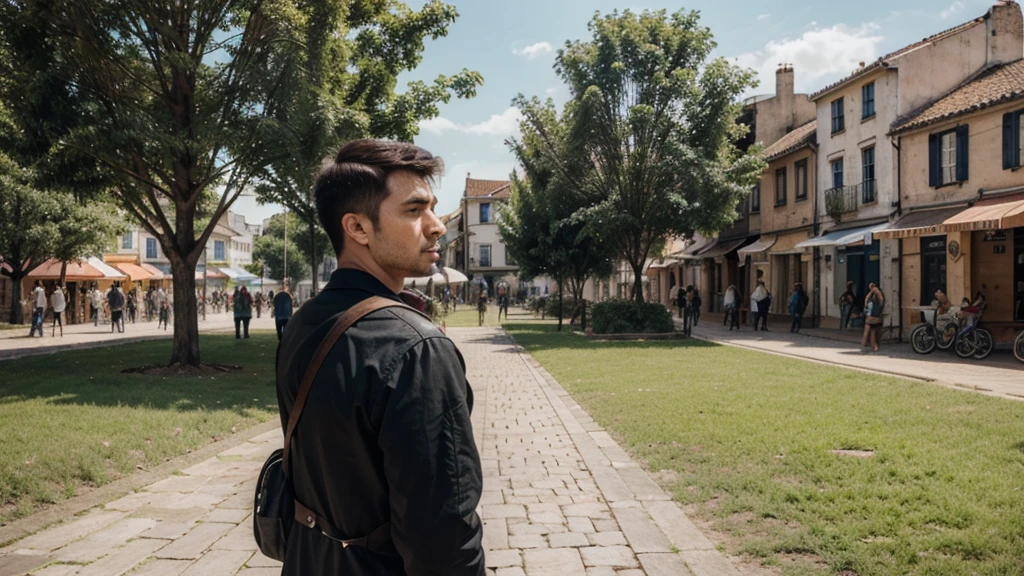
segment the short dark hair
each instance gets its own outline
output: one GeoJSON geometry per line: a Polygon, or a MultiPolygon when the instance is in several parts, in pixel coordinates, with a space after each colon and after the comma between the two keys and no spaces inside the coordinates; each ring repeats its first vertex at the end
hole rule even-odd
{"type": "Polygon", "coordinates": [[[390,174],[400,171],[407,171],[426,179],[433,179],[443,173],[443,161],[426,150],[413,144],[366,139],[352,141],[344,145],[333,159],[325,161],[315,178],[313,193],[319,219],[332,244],[336,254],[340,256],[344,247],[344,231],[341,224],[342,218],[349,213],[364,214],[377,228],[380,205],[388,195],[387,180],[390,174]]]}

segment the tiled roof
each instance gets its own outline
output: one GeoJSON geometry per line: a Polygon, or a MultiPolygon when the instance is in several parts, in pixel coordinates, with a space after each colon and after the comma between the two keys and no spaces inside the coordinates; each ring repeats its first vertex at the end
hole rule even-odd
{"type": "Polygon", "coordinates": [[[817,121],[813,120],[791,131],[763,151],[761,156],[767,161],[771,161],[777,159],[798,149],[809,143],[813,142],[816,136],[817,121]]]}
{"type": "Polygon", "coordinates": [[[935,102],[924,107],[895,122],[892,129],[893,134],[902,133],[993,106],[1001,103],[1024,98],[1024,59],[1010,63],[991,67],[961,85],[935,102]]]}
{"type": "Polygon", "coordinates": [[[467,177],[465,187],[465,197],[481,197],[510,198],[509,194],[511,182],[507,180],[490,180],[474,179],[467,177]]]}
{"type": "Polygon", "coordinates": [[[881,68],[887,68],[898,58],[916,49],[951,35],[961,32],[983,22],[989,16],[985,15],[925,38],[879,58],[879,59],[856,70],[848,76],[811,94],[810,99],[815,100],[855,79],[881,68]]]}

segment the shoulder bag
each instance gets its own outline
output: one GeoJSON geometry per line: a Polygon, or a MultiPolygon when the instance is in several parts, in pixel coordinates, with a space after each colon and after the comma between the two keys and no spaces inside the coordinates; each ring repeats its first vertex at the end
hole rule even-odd
{"type": "Polygon", "coordinates": [[[374,296],[360,302],[341,315],[318,347],[304,375],[288,420],[283,447],[273,452],[263,466],[257,482],[254,503],[254,537],[262,553],[268,557],[280,561],[284,561],[287,538],[294,522],[299,522],[312,529],[319,528],[323,535],[338,542],[344,547],[360,546],[385,554],[390,540],[390,524],[386,523],[365,537],[350,539],[343,538],[330,522],[304,505],[296,499],[289,478],[289,456],[292,437],[317,373],[326,357],[342,334],[358,320],[375,311],[390,307],[410,308],[405,304],[379,296],[374,296]]]}

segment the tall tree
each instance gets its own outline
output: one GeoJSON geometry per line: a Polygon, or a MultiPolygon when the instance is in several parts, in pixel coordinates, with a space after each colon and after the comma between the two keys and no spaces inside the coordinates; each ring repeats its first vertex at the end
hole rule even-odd
{"type": "Polygon", "coordinates": [[[577,177],[586,179],[586,172],[593,169],[593,163],[578,149],[570,148],[568,114],[559,116],[551,99],[543,103],[535,98],[529,101],[519,97],[516,102],[521,109],[529,109],[534,122],[523,122],[521,126],[522,138],[507,141],[526,175],[525,181],[513,173],[511,199],[498,220],[502,239],[527,277],[545,274],[552,276],[559,285],[559,331],[562,326],[562,308],[564,295],[567,286],[577,308],[571,313],[571,319],[575,319],[583,299],[583,290],[588,278],[610,275],[612,252],[601,227],[587,225],[582,217],[587,199],[559,169],[553,158],[544,152],[554,152],[560,164],[577,177]]]}
{"type": "Polygon", "coordinates": [[[543,130],[543,116],[523,98],[517,101],[525,119],[541,136],[541,152],[552,160],[558,172],[589,198],[582,215],[591,229],[609,241],[634,272],[633,298],[642,303],[642,270],[648,255],[669,236],[691,234],[696,230],[713,231],[727,227],[736,217],[736,206],[753,185],[764,166],[754,150],[744,154],[732,144],[746,129],[735,122],[740,111],[739,96],[755,83],[753,72],[730,65],[725,59],[708,60],[716,45],[709,29],[700,25],[697,12],[645,11],[639,14],[628,11],[594,16],[589,25],[592,40],[568,42],[556,57],[555,70],[568,86],[571,96],[568,112],[570,149],[588,157],[592,168],[582,170],[560,154],[558,143],[543,130]]]}
{"type": "Polygon", "coordinates": [[[56,223],[57,235],[52,244],[52,256],[63,262],[60,281],[64,282],[67,263],[84,257],[100,255],[114,244],[117,235],[125,230],[124,219],[115,206],[108,203],[97,201],[78,201],[73,195],[65,193],[54,197],[60,206],[59,215],[56,223]]]}
{"type": "Polygon", "coordinates": [[[270,165],[287,157],[290,152],[276,145],[282,126],[277,113],[290,107],[297,91],[291,83],[295,66],[309,58],[318,60],[311,69],[345,69],[360,53],[368,61],[367,72],[350,78],[355,84],[337,109],[346,114],[376,105],[382,125],[404,116],[403,100],[392,97],[394,85],[375,81],[388,72],[384,62],[372,65],[377,54],[409,52],[421,36],[378,36],[381,45],[372,44],[373,30],[387,30],[392,15],[403,12],[400,3],[387,0],[210,0],[164,3],[141,0],[85,0],[59,4],[44,0],[10,0],[0,5],[0,20],[30,23],[57,48],[65,82],[87,101],[78,111],[80,125],[61,142],[100,163],[119,177],[113,192],[120,204],[159,241],[173,272],[175,325],[170,364],[198,365],[200,361],[194,270],[215,225],[247,185],[270,165]],[[320,16],[339,14],[359,29],[329,28],[333,20],[327,19],[324,37],[367,39],[318,51],[306,45],[306,33],[320,16]],[[203,210],[204,202],[212,199],[212,209],[203,210]]]}
{"type": "Polygon", "coordinates": [[[420,81],[411,82],[402,94],[394,94],[398,75],[419,65],[426,38],[443,37],[458,14],[453,6],[432,0],[416,12],[397,0],[388,0],[364,4],[357,10],[345,11],[339,3],[318,3],[303,26],[301,47],[281,46],[281,58],[291,60],[281,84],[292,94],[271,112],[274,127],[269,138],[285,154],[273,160],[259,175],[257,195],[261,201],[282,204],[303,221],[306,231],[295,228],[294,233],[307,235],[307,254],[314,292],[317,288],[316,271],[328,246],[315,241],[319,226],[311,195],[315,173],[324,158],[336,152],[344,141],[366,136],[411,141],[418,132],[418,121],[438,115],[437,103],[448,102],[453,95],[464,98],[472,97],[483,78],[477,73],[464,70],[453,76],[438,76],[431,85],[420,81]]]}
{"type": "MultiPolygon", "coordinates": [[[[287,214],[289,233],[287,237],[287,250],[285,239],[285,214],[281,213],[271,217],[261,235],[254,240],[253,257],[254,261],[263,263],[266,277],[282,282],[288,280],[294,284],[308,278],[311,272],[310,268],[302,266],[301,263],[308,260],[311,249],[309,238],[301,230],[299,217],[292,213],[287,214]],[[285,263],[285,254],[286,250],[289,263],[286,276],[285,263]]],[[[322,229],[316,228],[316,238],[319,250],[325,249],[330,243],[322,229]]]]}

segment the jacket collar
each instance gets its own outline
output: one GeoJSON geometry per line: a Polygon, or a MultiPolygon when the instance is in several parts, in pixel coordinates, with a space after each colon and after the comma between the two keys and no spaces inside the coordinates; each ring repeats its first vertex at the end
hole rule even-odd
{"type": "Polygon", "coordinates": [[[339,268],[333,272],[329,281],[323,290],[334,290],[357,289],[377,295],[395,299],[397,295],[378,279],[370,273],[360,270],[348,268],[339,268]]]}

